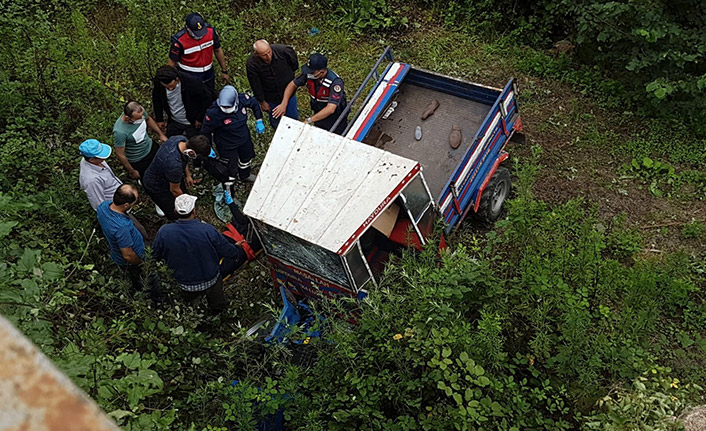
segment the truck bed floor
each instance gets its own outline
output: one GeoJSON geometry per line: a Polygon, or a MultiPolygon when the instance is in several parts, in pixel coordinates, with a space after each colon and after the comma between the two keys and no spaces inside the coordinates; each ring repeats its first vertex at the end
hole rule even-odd
{"type": "Polygon", "coordinates": [[[395,99],[399,105],[388,119],[379,119],[374,125],[363,142],[373,145],[395,154],[419,161],[423,168],[423,173],[434,199],[438,199],[440,193],[471,143],[473,138],[491,107],[487,105],[411,84],[402,84],[395,99]],[[463,141],[457,149],[452,149],[449,143],[449,136],[454,125],[461,127],[463,141]],[[440,105],[432,116],[423,121],[421,115],[433,99],[439,100],[440,105]],[[423,137],[420,141],[415,141],[415,129],[419,124],[422,128],[423,137]]]}

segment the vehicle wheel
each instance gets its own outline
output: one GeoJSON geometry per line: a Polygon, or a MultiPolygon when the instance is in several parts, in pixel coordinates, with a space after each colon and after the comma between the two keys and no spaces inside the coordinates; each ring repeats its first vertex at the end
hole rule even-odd
{"type": "Polygon", "coordinates": [[[504,167],[499,167],[493,175],[483,192],[478,210],[475,214],[475,218],[486,223],[493,223],[501,214],[505,200],[509,194],[511,187],[511,178],[509,170],[504,167]]]}

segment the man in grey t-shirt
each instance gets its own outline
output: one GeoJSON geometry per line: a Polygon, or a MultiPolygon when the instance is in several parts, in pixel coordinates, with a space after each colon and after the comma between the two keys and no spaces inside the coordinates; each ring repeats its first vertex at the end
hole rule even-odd
{"type": "Polygon", "coordinates": [[[110,155],[112,151],[110,146],[101,143],[95,139],[88,139],[79,146],[79,150],[83,156],[80,164],[79,185],[86,194],[90,204],[94,211],[103,202],[107,200],[112,200],[115,192],[122,182],[113,172],[105,161],[110,155]]]}
{"type": "Polygon", "coordinates": [[[207,109],[214,99],[213,95],[202,81],[181,72],[170,66],[162,66],[157,71],[153,83],[153,104],[155,120],[169,138],[180,134],[189,138],[198,135],[207,109]]]}

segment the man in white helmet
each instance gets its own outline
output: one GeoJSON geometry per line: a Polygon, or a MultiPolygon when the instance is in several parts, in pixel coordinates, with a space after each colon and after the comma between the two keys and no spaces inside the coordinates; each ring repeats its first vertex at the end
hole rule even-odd
{"type": "Polygon", "coordinates": [[[207,111],[202,126],[201,133],[207,136],[212,134],[218,154],[222,158],[228,159],[230,175],[246,182],[254,182],[256,177],[251,171],[251,163],[255,155],[253,143],[247,123],[247,109],[253,110],[256,120],[256,130],[258,134],[264,133],[265,129],[262,112],[258,102],[255,98],[243,93],[239,94],[233,86],[227,85],[222,89],[216,102],[207,111]]]}

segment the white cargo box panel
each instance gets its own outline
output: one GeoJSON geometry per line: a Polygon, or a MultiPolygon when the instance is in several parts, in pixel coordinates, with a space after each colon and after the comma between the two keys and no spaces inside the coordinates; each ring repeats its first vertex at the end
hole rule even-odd
{"type": "Polygon", "coordinates": [[[419,162],[414,161],[298,121],[283,117],[275,134],[244,208],[244,213],[248,216],[284,231],[311,243],[342,255],[356,239],[392,202],[404,187],[420,170],[419,162]]]}

